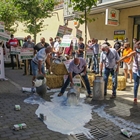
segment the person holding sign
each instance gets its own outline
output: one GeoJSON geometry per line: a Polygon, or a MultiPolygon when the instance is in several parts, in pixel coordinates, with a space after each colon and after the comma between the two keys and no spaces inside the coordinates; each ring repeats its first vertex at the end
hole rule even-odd
{"type": "MultiPolygon", "coordinates": [[[[34,48],[35,44],[31,41],[31,36],[29,34],[27,37],[27,41],[23,44],[23,48],[34,48]]],[[[30,75],[32,75],[32,70],[31,63],[31,59],[29,59],[27,60],[24,61],[24,74],[22,75],[26,75],[27,73],[27,66],[28,68],[26,61],[28,61],[28,63],[30,67],[30,75]]]]}
{"type": "Polygon", "coordinates": [[[54,44],[53,52],[56,54],[53,56],[59,56],[60,55],[59,50],[60,52],[60,41],[61,41],[59,37],[56,37],[56,42],[54,44]]]}
{"type": "Polygon", "coordinates": [[[49,47],[41,49],[32,60],[31,63],[33,76],[32,81],[33,88],[32,86],[32,92],[34,92],[35,91],[34,82],[33,82],[36,78],[38,74],[42,75],[43,73],[44,77],[46,77],[44,65],[47,58],[50,57],[51,59],[51,54],[50,54],[52,51],[52,49],[49,45],[49,47]]]}
{"type": "MultiPolygon", "coordinates": [[[[17,39],[13,37],[15,36],[12,34],[11,33],[11,38],[8,43],[7,45],[10,47],[10,51],[11,51],[11,47],[15,47],[14,48],[18,47],[19,44],[17,39]]],[[[11,58],[11,61],[12,69],[14,69],[14,56],[17,61],[18,67],[18,69],[23,69],[19,67],[21,66],[20,65],[18,57],[17,58],[16,54],[10,54],[11,58]]]]}
{"type": "Polygon", "coordinates": [[[77,57],[82,57],[83,59],[84,55],[84,50],[85,46],[83,42],[83,38],[81,37],[80,36],[78,43],[78,50],[76,51],[77,57]]]}
{"type": "Polygon", "coordinates": [[[63,95],[66,89],[70,82],[70,86],[72,87],[74,86],[73,79],[74,76],[79,74],[80,75],[81,75],[84,80],[88,94],[88,96],[86,97],[92,98],[92,95],[89,82],[88,77],[86,71],[86,66],[87,68],[86,61],[82,58],[73,58],[75,59],[71,61],[68,69],[69,73],[69,75],[66,81],[62,87],[60,93],[58,95],[59,97],[63,95]]]}

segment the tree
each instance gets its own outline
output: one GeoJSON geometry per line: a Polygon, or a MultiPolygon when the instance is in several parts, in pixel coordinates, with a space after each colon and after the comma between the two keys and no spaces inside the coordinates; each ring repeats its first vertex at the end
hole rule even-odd
{"type": "Polygon", "coordinates": [[[36,42],[36,38],[37,34],[38,33],[42,30],[43,26],[44,19],[50,17],[55,5],[55,1],[53,0],[13,0],[15,4],[16,7],[18,7],[20,14],[19,12],[20,16],[22,22],[23,21],[27,29],[26,28],[26,32],[31,33],[29,34],[33,34],[35,42],[36,42]]]}
{"type": "Polygon", "coordinates": [[[18,12],[16,7],[14,7],[14,4],[12,0],[0,0],[0,21],[3,21],[5,25],[5,30],[6,30],[12,33],[16,32],[18,25],[16,22],[19,16],[18,17],[18,12]]]}
{"type": "Polygon", "coordinates": [[[89,18],[89,14],[93,6],[96,6],[98,0],[71,0],[71,7],[72,5],[74,12],[75,10],[75,14],[78,14],[78,18],[77,15],[75,19],[81,23],[81,24],[85,23],[85,46],[87,43],[87,23],[88,21],[91,22],[95,20],[93,18],[89,18]]]}

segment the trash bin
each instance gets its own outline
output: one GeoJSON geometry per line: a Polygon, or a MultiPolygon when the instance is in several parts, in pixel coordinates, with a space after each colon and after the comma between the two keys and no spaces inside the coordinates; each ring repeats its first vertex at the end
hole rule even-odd
{"type": "Polygon", "coordinates": [[[102,76],[96,76],[94,81],[93,84],[93,100],[103,100],[104,98],[104,81],[102,76]]]}
{"type": "Polygon", "coordinates": [[[47,92],[46,82],[46,78],[45,77],[41,75],[42,76],[39,76],[35,79],[40,80],[42,80],[42,85],[38,87],[36,87],[36,92],[43,98],[45,98],[45,96],[47,92]]]}

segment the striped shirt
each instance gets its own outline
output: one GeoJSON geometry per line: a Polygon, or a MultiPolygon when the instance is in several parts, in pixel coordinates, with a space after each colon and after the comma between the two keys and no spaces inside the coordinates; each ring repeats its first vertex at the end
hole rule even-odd
{"type": "Polygon", "coordinates": [[[39,59],[41,62],[42,60],[42,64],[44,64],[46,59],[47,59],[48,53],[47,55],[45,49],[47,48],[44,48],[40,50],[32,60],[34,63],[38,64],[39,59]]]}

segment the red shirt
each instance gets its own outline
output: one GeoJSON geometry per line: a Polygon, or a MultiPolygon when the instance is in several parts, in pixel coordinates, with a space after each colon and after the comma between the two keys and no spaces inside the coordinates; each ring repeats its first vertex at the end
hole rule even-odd
{"type": "Polygon", "coordinates": [[[11,48],[11,46],[16,47],[18,46],[18,41],[15,37],[14,39],[10,39],[8,43],[10,46],[11,48]]]}
{"type": "Polygon", "coordinates": [[[65,53],[64,54],[70,55],[71,49],[72,51],[72,46],[68,47],[65,48],[65,53]]]}

